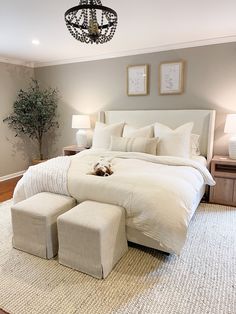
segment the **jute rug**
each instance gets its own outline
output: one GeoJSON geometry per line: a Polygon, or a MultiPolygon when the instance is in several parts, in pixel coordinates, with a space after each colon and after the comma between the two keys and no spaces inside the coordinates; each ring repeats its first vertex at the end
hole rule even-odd
{"type": "Polygon", "coordinates": [[[199,208],[191,223],[188,239],[180,257],[174,256],[167,256],[152,249],[132,247],[115,268],[106,280],[100,281],[91,277],[62,266],[55,260],[47,261],[13,249],[11,243],[10,202],[0,204],[0,307],[12,314],[30,314],[39,313],[52,314],[89,313],[93,314],[116,313],[135,313],[168,314],[176,313],[183,314],[204,313],[217,314],[236,313],[236,209],[227,207],[202,204],[199,208]]]}

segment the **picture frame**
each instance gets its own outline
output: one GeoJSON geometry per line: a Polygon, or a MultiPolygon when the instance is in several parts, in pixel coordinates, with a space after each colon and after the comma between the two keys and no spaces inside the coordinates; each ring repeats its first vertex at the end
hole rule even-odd
{"type": "Polygon", "coordinates": [[[149,68],[148,64],[143,64],[145,65],[132,65],[127,67],[127,95],[130,96],[143,96],[148,95],[149,91],[149,68]]]}
{"type": "Polygon", "coordinates": [[[160,63],[159,68],[159,95],[173,95],[182,94],[184,90],[184,61],[173,61],[171,62],[164,62],[160,63]]]}

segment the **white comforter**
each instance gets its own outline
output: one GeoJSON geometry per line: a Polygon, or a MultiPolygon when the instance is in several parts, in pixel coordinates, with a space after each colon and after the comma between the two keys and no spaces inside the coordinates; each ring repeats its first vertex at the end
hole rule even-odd
{"type": "MultiPolygon", "coordinates": [[[[119,205],[126,209],[126,225],[139,230],[148,236],[158,241],[163,248],[178,254],[183,246],[186,238],[187,230],[191,215],[191,209],[196,199],[196,195],[204,184],[214,185],[214,181],[206,168],[194,160],[173,157],[159,156],[155,156],[139,153],[103,152],[95,150],[87,150],[70,158],[70,165],[67,178],[67,186],[64,186],[60,193],[71,195],[80,202],[86,200],[91,200],[119,205]],[[102,155],[111,160],[114,173],[108,177],[99,177],[88,174],[92,171],[92,167],[102,155]]],[[[25,175],[16,189],[14,196],[16,202],[26,197],[27,180],[31,177],[31,183],[38,180],[34,169],[37,167],[31,167],[31,175],[25,175]]],[[[50,176],[41,175],[40,179],[50,180],[50,176]]],[[[48,191],[55,192],[55,185],[53,191],[50,190],[50,184],[42,185],[48,187],[48,191]]],[[[33,193],[40,192],[41,183],[34,186],[39,186],[39,190],[33,193]]],[[[40,165],[43,172],[44,166],[40,165]]]]}

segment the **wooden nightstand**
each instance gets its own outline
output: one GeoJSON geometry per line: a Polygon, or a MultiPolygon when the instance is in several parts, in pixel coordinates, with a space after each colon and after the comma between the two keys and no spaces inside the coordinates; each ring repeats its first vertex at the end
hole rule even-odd
{"type": "Polygon", "coordinates": [[[236,160],[231,159],[227,156],[214,156],[211,163],[211,173],[213,177],[216,182],[215,186],[210,188],[210,202],[220,204],[227,205],[236,206],[236,160]]]}
{"type": "Polygon", "coordinates": [[[70,145],[72,146],[64,147],[63,150],[63,155],[65,156],[69,156],[74,155],[84,150],[88,149],[89,148],[82,147],[78,147],[75,145],[70,145]]]}

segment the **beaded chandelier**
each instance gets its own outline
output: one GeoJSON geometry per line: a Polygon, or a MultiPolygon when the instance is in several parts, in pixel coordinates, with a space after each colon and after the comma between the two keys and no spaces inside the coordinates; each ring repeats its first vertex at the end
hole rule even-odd
{"type": "Polygon", "coordinates": [[[118,21],[118,17],[116,12],[110,8],[103,6],[100,0],[80,0],[79,5],[71,8],[65,12],[65,19],[67,27],[70,32],[72,36],[81,42],[86,43],[91,43],[102,44],[107,42],[111,40],[114,36],[118,21]]]}

